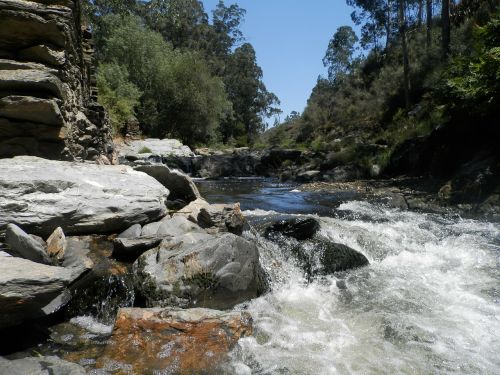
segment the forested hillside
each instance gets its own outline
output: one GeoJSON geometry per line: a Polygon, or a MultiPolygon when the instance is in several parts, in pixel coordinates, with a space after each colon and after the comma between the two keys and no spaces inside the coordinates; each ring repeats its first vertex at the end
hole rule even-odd
{"type": "MultiPolygon", "coordinates": [[[[472,130],[475,138],[484,137],[479,142],[489,142],[498,127],[500,88],[500,21],[498,9],[499,2],[495,0],[464,0],[460,1],[412,0],[401,1],[387,0],[370,1],[358,0],[346,0],[353,8],[353,26],[343,26],[337,29],[328,45],[323,61],[328,70],[328,77],[319,77],[302,115],[297,113],[286,118],[283,124],[268,131],[264,137],[265,143],[272,146],[308,148],[319,151],[334,151],[336,159],[344,163],[353,163],[368,168],[375,164],[383,168],[390,163],[391,156],[405,140],[430,134],[436,128],[454,128],[446,142],[461,129],[472,130]]],[[[483,143],[476,148],[486,147],[483,143]]]]}
{"type": "Polygon", "coordinates": [[[87,0],[85,4],[85,23],[92,29],[98,62],[98,78],[99,100],[108,110],[116,134],[125,134],[130,126],[138,124],[143,134],[149,136],[178,138],[189,145],[212,144],[222,143],[241,146],[253,143],[258,135],[265,129],[265,118],[277,112],[278,98],[267,90],[262,80],[263,73],[256,61],[256,54],[252,45],[247,43],[239,27],[246,12],[236,4],[227,6],[221,1],[209,17],[199,0],[157,0],[147,1],[125,0],[87,0]]]}

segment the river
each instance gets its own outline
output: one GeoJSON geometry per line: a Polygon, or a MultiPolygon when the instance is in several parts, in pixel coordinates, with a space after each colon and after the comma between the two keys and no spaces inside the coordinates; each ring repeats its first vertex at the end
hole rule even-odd
{"type": "Polygon", "coordinates": [[[244,179],[240,180],[198,181],[201,192],[211,203],[241,202],[242,209],[250,222],[258,229],[282,215],[311,215],[321,223],[320,236],[335,242],[342,243],[362,252],[370,261],[370,266],[331,276],[309,280],[287,251],[255,234],[246,233],[260,244],[261,260],[271,276],[271,292],[239,307],[250,312],[254,319],[254,337],[242,339],[231,355],[232,361],[227,373],[244,374],[304,374],[316,375],[341,374],[500,374],[500,225],[496,223],[461,218],[457,215],[446,216],[397,210],[376,202],[362,201],[354,193],[336,194],[302,192],[292,185],[285,185],[265,180],[244,179]]]}

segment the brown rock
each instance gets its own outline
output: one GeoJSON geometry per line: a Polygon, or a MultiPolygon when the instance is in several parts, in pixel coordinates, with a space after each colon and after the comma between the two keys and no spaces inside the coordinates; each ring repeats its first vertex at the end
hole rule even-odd
{"type": "Polygon", "coordinates": [[[185,310],[172,308],[163,309],[159,308],[150,309],[124,308],[119,311],[112,336],[104,351],[104,355],[98,360],[97,367],[105,368],[112,366],[113,369],[120,368],[115,374],[133,373],[138,374],[157,373],[180,374],[216,374],[220,373],[217,369],[227,358],[228,352],[235,346],[239,339],[252,334],[252,317],[246,312],[227,312],[205,309],[189,309],[185,310]]]}
{"type": "Polygon", "coordinates": [[[54,231],[49,237],[46,242],[47,242],[47,251],[51,257],[59,262],[61,262],[64,258],[67,246],[66,238],[63,231],[61,227],[57,227],[54,231]]]}

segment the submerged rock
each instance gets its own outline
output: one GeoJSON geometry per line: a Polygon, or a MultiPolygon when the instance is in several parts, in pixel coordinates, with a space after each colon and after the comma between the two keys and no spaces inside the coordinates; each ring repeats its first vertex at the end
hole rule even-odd
{"type": "Polygon", "coordinates": [[[163,309],[159,308],[149,309],[126,308],[119,310],[113,333],[105,350],[102,357],[98,360],[97,365],[105,370],[119,369],[127,373],[144,374],[148,373],[183,374],[220,374],[220,367],[225,361],[229,352],[237,343],[240,338],[252,335],[252,320],[250,314],[243,312],[225,312],[198,308],[185,310],[173,308],[163,309]]]}
{"type": "Polygon", "coordinates": [[[167,211],[165,204],[169,191],[153,178],[143,173],[135,171],[128,167],[52,161],[34,157],[18,157],[0,160],[0,232],[4,230],[8,223],[15,223],[31,233],[49,237],[55,227],[60,226],[66,234],[77,234],[118,232],[126,229],[133,224],[150,222],[165,216],[167,211]]]}
{"type": "Polygon", "coordinates": [[[51,261],[46,249],[41,242],[29,235],[16,225],[10,224],[6,226],[5,242],[8,246],[12,255],[26,259],[35,262],[45,264],[51,264],[51,261]]]}
{"type": "Polygon", "coordinates": [[[68,362],[54,356],[29,357],[20,359],[10,360],[0,357],[0,374],[19,375],[85,375],[86,373],[84,368],[74,363],[68,362]]]}
{"type": "Polygon", "coordinates": [[[312,218],[292,218],[294,219],[283,220],[273,224],[269,226],[266,230],[265,234],[267,238],[271,238],[276,235],[280,234],[287,237],[291,237],[300,240],[306,240],[311,238],[318,232],[320,228],[320,224],[316,219],[312,218]]]}
{"type": "Polygon", "coordinates": [[[15,325],[27,319],[39,317],[44,315],[42,309],[47,305],[56,297],[74,280],[82,273],[75,269],[50,266],[44,265],[20,258],[7,256],[0,254],[0,327],[15,325]]]}
{"type": "Polygon", "coordinates": [[[135,285],[137,290],[148,306],[178,306],[183,307],[196,306],[223,309],[230,308],[239,303],[258,296],[266,290],[266,278],[259,262],[259,253],[256,245],[238,236],[229,233],[212,235],[200,233],[190,233],[173,239],[163,241],[159,248],[151,250],[143,254],[134,264],[135,285]]]}

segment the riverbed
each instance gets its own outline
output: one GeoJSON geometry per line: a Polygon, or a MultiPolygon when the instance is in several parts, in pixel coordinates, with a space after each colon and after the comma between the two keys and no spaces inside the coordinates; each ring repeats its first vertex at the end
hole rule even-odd
{"type": "Polygon", "coordinates": [[[369,266],[328,277],[309,279],[287,251],[253,233],[246,234],[259,243],[262,260],[271,277],[271,292],[239,307],[250,312],[254,319],[255,333],[253,337],[243,339],[232,355],[232,363],[227,373],[253,374],[500,374],[500,245],[500,224],[492,222],[464,219],[457,215],[442,215],[404,211],[361,199],[354,193],[337,194],[302,192],[299,187],[260,179],[197,181],[202,194],[212,203],[240,202],[244,213],[256,229],[263,228],[267,223],[287,215],[305,215],[317,218],[321,225],[320,236],[349,246],[363,253],[371,261],[369,266]]]}

